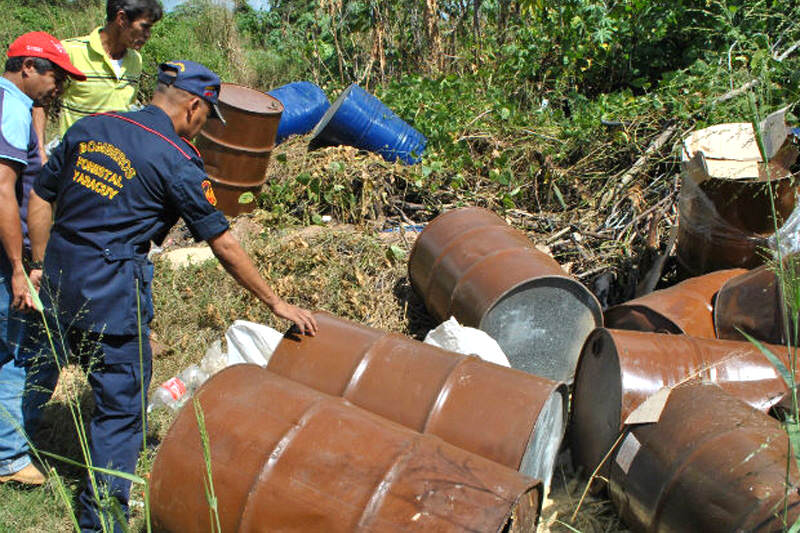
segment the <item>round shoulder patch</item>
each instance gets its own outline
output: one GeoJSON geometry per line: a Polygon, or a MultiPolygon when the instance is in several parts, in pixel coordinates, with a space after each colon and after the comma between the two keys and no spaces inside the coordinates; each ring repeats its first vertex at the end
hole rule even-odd
{"type": "Polygon", "coordinates": [[[210,180],[206,179],[201,184],[204,194],[206,198],[211,205],[215,206],[217,205],[217,201],[213,190],[212,185],[210,180]]]}

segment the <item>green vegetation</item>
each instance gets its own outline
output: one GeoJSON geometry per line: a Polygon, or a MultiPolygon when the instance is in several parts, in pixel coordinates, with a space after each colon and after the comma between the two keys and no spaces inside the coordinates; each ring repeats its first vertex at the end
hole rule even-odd
{"type": "MultiPolygon", "coordinates": [[[[443,207],[470,203],[491,207],[547,245],[558,260],[585,282],[604,269],[616,272],[617,301],[629,295],[657,251],[662,251],[675,216],[678,142],[688,131],[724,121],[747,122],[798,100],[800,90],[800,4],[790,0],[629,0],[608,3],[597,0],[425,0],[275,0],[270,12],[256,12],[240,1],[232,12],[207,0],[193,0],[164,17],[143,49],[146,73],[139,100],[148,101],[156,65],[166,59],[191,58],[219,71],[223,79],[265,90],[306,78],[323,88],[332,100],[349,84],[357,81],[430,139],[422,165],[390,165],[375,156],[340,147],[306,154],[304,138],[287,140],[272,156],[268,186],[257,200],[262,208],[251,220],[258,228],[245,241],[264,275],[289,301],[394,331],[418,335],[429,325],[404,276],[409,244],[401,234],[388,240],[370,233],[373,228],[427,220],[443,207]],[[299,224],[322,224],[322,215],[359,226],[361,233],[318,228],[296,231],[299,224]],[[583,239],[550,237],[563,228],[580,229],[583,239]]],[[[153,387],[201,357],[205,348],[237,317],[279,325],[213,263],[173,270],[157,261],[154,329],[168,350],[154,361],[153,387]]],[[[103,0],[1,0],[0,45],[4,47],[23,31],[46,30],[61,38],[85,34],[104,21],[103,0]]],[[[69,531],[72,523],[56,484],[45,489],[24,492],[0,486],[0,531],[69,531]]],[[[50,408],[39,446],[75,460],[82,460],[77,441],[64,442],[70,434],[70,402],[86,403],[86,384],[73,389],[63,383],[50,408]]],[[[602,515],[583,517],[561,529],[607,530],[621,527],[601,503],[602,515]]],[[[81,471],[55,461],[69,494],[77,494],[81,471]]],[[[158,412],[152,419],[151,436],[163,437],[172,415],[158,412]]],[[[135,528],[145,529],[144,507],[133,506],[135,528]]],[[[571,504],[559,516],[570,516],[582,488],[571,485],[571,504]]],[[[145,478],[153,450],[143,455],[138,474],[145,478]]],[[[793,290],[793,311],[800,307],[799,290],[793,290]]]]}

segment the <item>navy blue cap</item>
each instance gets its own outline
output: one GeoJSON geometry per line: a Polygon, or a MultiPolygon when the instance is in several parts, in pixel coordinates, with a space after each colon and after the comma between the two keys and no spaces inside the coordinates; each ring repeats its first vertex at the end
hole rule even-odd
{"type": "Polygon", "coordinates": [[[219,119],[226,124],[218,106],[221,82],[219,76],[203,65],[189,60],[172,60],[159,65],[158,81],[178,88],[200,97],[208,103],[212,110],[211,116],[219,119]]]}

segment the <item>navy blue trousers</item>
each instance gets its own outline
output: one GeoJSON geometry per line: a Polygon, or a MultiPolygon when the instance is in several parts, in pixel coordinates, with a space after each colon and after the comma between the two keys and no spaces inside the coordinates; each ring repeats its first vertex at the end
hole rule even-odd
{"type": "MultiPolygon", "coordinates": [[[[139,355],[140,345],[138,336],[121,336],[103,335],[74,329],[64,332],[61,337],[86,371],[93,393],[95,405],[90,424],[90,452],[93,466],[134,473],[139,453],[142,448],[146,419],[142,399],[149,386],[151,377],[151,353],[148,328],[143,329],[141,347],[141,365],[139,355]]],[[[114,532],[122,532],[123,528],[118,519],[121,515],[127,523],[131,482],[120,477],[94,472],[98,494],[94,491],[87,471],[86,486],[79,498],[79,524],[83,532],[102,531],[99,513],[103,514],[107,525],[114,524],[114,532]]],[[[58,378],[57,368],[51,356],[39,358],[33,365],[33,375],[40,387],[52,390],[58,378]]]]}

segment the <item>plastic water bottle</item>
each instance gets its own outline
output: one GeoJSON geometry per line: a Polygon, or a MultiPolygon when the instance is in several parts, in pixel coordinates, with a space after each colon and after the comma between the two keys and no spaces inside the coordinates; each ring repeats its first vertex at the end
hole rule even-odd
{"type": "Polygon", "coordinates": [[[176,376],[162,383],[156,391],[150,397],[147,410],[148,413],[157,408],[168,407],[176,411],[182,404],[187,391],[185,383],[181,379],[176,376]]]}
{"type": "Polygon", "coordinates": [[[174,411],[178,410],[209,377],[228,366],[226,354],[221,351],[221,341],[217,340],[210,345],[199,365],[193,364],[184,369],[176,376],[162,383],[149,399],[147,411],[149,413],[154,409],[167,407],[174,411]]]}
{"type": "Polygon", "coordinates": [[[148,412],[161,407],[168,407],[175,411],[179,409],[205,381],[209,375],[201,369],[198,365],[194,364],[188,367],[176,376],[166,381],[154,392],[149,401],[148,412]]]}

